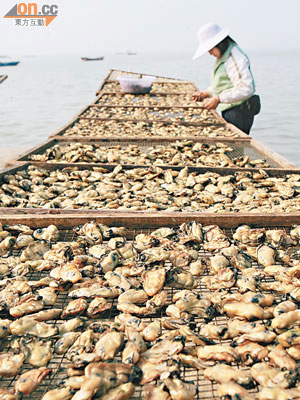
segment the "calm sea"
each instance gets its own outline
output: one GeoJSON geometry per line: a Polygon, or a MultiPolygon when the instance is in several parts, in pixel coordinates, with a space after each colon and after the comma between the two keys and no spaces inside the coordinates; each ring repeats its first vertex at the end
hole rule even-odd
{"type": "MultiPolygon", "coordinates": [[[[94,99],[95,93],[101,82],[111,68],[128,70],[145,73],[188,79],[193,81],[202,89],[208,86],[210,73],[214,60],[208,55],[196,61],[191,61],[191,52],[175,53],[124,55],[104,54],[104,61],[82,62],[79,56],[36,56],[20,57],[21,63],[16,67],[1,67],[0,74],[8,74],[8,79],[0,85],[1,104],[0,113],[0,138],[1,154],[12,154],[22,152],[47,140],[48,136],[65,124],[86,105],[94,99]]],[[[298,82],[300,81],[300,53],[264,53],[248,52],[256,82],[257,92],[261,95],[262,105],[262,112],[256,117],[251,136],[291,161],[300,166],[299,152],[300,136],[299,127],[300,123],[298,82]]],[[[94,56],[88,54],[82,56],[94,56]]]]}

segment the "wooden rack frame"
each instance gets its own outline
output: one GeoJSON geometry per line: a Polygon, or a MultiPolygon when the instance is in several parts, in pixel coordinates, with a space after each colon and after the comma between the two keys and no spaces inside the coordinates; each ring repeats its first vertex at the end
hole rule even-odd
{"type": "Polygon", "coordinates": [[[204,225],[217,225],[223,228],[236,228],[241,225],[246,224],[252,227],[290,227],[294,225],[300,224],[300,213],[270,213],[266,214],[256,213],[240,213],[236,214],[228,213],[221,214],[209,213],[192,213],[158,212],[145,211],[117,212],[110,210],[102,210],[96,211],[92,210],[30,209],[18,209],[4,208],[0,210],[0,222],[4,224],[26,224],[32,227],[45,227],[51,224],[57,225],[60,228],[70,228],[76,225],[80,225],[93,220],[105,224],[115,226],[122,226],[133,229],[142,229],[146,227],[150,229],[155,229],[164,226],[172,227],[195,220],[204,225]]]}
{"type": "MultiPolygon", "coordinates": [[[[237,136],[230,137],[235,140],[241,140],[250,141],[251,137],[246,134],[233,125],[228,123],[221,122],[216,124],[202,123],[198,122],[192,123],[194,122],[174,121],[156,120],[136,119],[124,118],[126,119],[118,118],[94,118],[82,117],[82,114],[89,108],[86,107],[79,113],[69,122],[49,136],[49,139],[58,138],[63,137],[65,131],[70,128],[81,120],[110,121],[114,121],[122,123],[126,123],[131,122],[136,123],[141,122],[150,123],[148,124],[157,123],[162,124],[166,126],[172,125],[177,126],[185,126],[206,127],[213,126],[217,128],[222,127],[222,126],[234,132],[237,136]]],[[[217,138],[221,140],[230,138],[225,136],[218,136],[217,138]]],[[[209,138],[206,136],[202,136],[204,139],[209,138]]],[[[82,136],[82,138],[87,138],[86,136],[82,136]]],[[[97,138],[105,138],[100,136],[97,138]]],[[[173,138],[173,136],[169,136],[169,138],[173,138]]],[[[111,136],[114,137],[114,135],[111,136]]]]}
{"type": "Polygon", "coordinates": [[[151,76],[160,79],[160,80],[156,82],[161,83],[167,83],[190,84],[194,86],[196,91],[198,89],[197,88],[195,84],[191,81],[190,81],[168,77],[163,77],[155,75],[147,74],[143,74],[136,72],[129,72],[124,70],[120,70],[110,69],[108,73],[100,85],[100,86],[96,92],[96,96],[99,94],[106,82],[118,82],[114,77],[114,75],[118,74],[124,75],[126,74],[135,76],[144,75],[151,76]]]}
{"type": "MultiPolygon", "coordinates": [[[[300,212],[282,212],[246,213],[242,212],[230,213],[190,212],[182,211],[161,211],[157,212],[149,211],[122,211],[100,209],[96,210],[78,209],[56,209],[30,208],[0,207],[0,216],[13,216],[11,217],[21,216],[21,220],[27,214],[29,219],[35,215],[53,214],[63,216],[61,218],[69,219],[69,215],[74,215],[74,218],[84,215],[88,215],[92,220],[98,216],[109,215],[113,224],[116,223],[123,223],[124,218],[128,220],[134,215],[136,219],[140,218],[141,225],[146,224],[162,222],[166,225],[178,224],[192,220],[196,220],[202,223],[211,224],[223,224],[238,226],[241,224],[248,224],[255,226],[262,224],[273,226],[276,225],[283,226],[300,223],[300,212]]],[[[213,168],[209,167],[205,168],[188,167],[188,171],[197,173],[214,172],[224,176],[225,175],[235,173],[239,169],[230,168],[213,168]]],[[[270,169],[267,171],[269,176],[280,177],[289,174],[300,174],[300,170],[290,169],[270,169]]],[[[8,168],[0,172],[0,185],[5,175],[13,175],[19,171],[25,170],[28,166],[33,164],[26,163],[12,168],[8,168]]],[[[54,164],[40,163],[38,167],[51,171],[68,167],[74,167],[74,164],[54,164]]],[[[91,169],[93,165],[87,164],[80,164],[75,166],[78,170],[91,169]]],[[[102,167],[110,171],[114,169],[116,165],[101,165],[97,164],[96,167],[102,167]]],[[[122,169],[145,168],[145,166],[128,165],[124,165],[122,169]]],[[[163,166],[162,169],[182,170],[182,167],[173,167],[163,166]]],[[[260,169],[240,169],[243,172],[258,172],[260,169]]]]}
{"type": "MultiPolygon", "coordinates": [[[[113,72],[118,72],[115,70],[110,70],[106,77],[104,79],[97,92],[97,96],[91,104],[86,106],[77,114],[74,117],[71,121],[64,125],[48,137],[50,139],[54,139],[62,137],[65,131],[81,119],[102,121],[106,121],[113,120],[119,122],[130,122],[161,123],[167,125],[165,126],[175,124],[181,126],[200,126],[198,127],[214,126],[218,127],[223,126],[233,131],[239,137],[234,137],[231,139],[238,140],[242,139],[245,140],[250,141],[250,137],[246,134],[231,124],[227,123],[216,111],[213,111],[213,115],[214,115],[218,122],[219,123],[211,125],[207,123],[195,122],[174,121],[156,120],[152,121],[147,119],[113,118],[89,118],[81,116],[87,111],[89,107],[99,107],[99,103],[98,105],[97,102],[105,92],[101,92],[102,88],[104,87],[105,83],[109,81],[109,78],[113,72]]],[[[119,140],[113,135],[110,137],[98,137],[104,140],[119,140]]],[[[69,136],[68,139],[71,140],[78,140],[81,136],[69,136]]],[[[191,84],[195,86],[195,91],[197,88],[193,82],[187,81],[179,81],[182,83],[186,83],[191,84]]],[[[180,83],[170,77],[170,82],[169,81],[166,83],[172,83],[171,81],[174,81],[174,83],[180,83]]],[[[223,137],[219,136],[218,139],[223,140],[223,139],[227,140],[229,137],[223,137]]],[[[83,140],[87,138],[86,136],[82,136],[83,140]]],[[[140,75],[137,72],[136,75],[140,75]]],[[[95,137],[91,137],[92,140],[95,137]]],[[[170,137],[171,140],[174,137],[170,137]]],[[[127,72],[125,71],[119,71],[122,72],[127,72]]],[[[125,138],[128,140],[128,137],[125,138]]]]}
{"type": "MultiPolygon", "coordinates": [[[[196,143],[205,143],[209,144],[222,143],[232,146],[233,149],[237,149],[242,152],[250,152],[251,156],[251,159],[258,158],[262,158],[267,160],[271,164],[271,168],[295,169],[295,171],[299,170],[297,166],[287,160],[278,154],[269,150],[258,142],[253,139],[249,142],[227,138],[227,140],[215,138],[192,137],[188,138],[170,138],[152,137],[142,138],[110,137],[109,140],[105,139],[93,139],[78,137],[77,142],[84,144],[94,144],[100,146],[116,145],[117,144],[126,146],[129,144],[133,144],[144,148],[156,145],[165,145],[177,142],[182,142],[186,140],[190,140],[196,143]]],[[[9,161],[6,166],[12,166],[21,163],[29,162],[33,164],[40,164],[41,162],[30,160],[30,156],[34,154],[43,154],[48,149],[57,144],[67,145],[76,142],[76,137],[69,138],[67,137],[60,137],[62,138],[49,140],[41,144],[30,149],[26,152],[22,154],[17,158],[9,161]]],[[[87,165],[94,166],[101,165],[95,163],[85,164],[87,165]]],[[[74,165],[78,165],[81,163],[71,164],[74,165]]],[[[47,162],[47,164],[52,164],[52,162],[47,162]]],[[[100,164],[104,166],[109,164],[100,164]]]]}

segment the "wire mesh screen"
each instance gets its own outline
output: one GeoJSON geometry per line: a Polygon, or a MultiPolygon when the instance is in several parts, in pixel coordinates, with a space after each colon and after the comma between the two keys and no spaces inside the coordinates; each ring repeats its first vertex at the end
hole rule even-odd
{"type": "MultiPolygon", "coordinates": [[[[147,74],[142,74],[133,72],[117,70],[113,70],[109,75],[107,78],[108,81],[115,80],[117,80],[118,77],[126,75],[135,76],[137,77],[145,75],[147,76],[147,74]]],[[[165,81],[173,83],[180,82],[184,83],[185,81],[181,79],[171,78],[166,77],[156,76],[156,80],[159,81],[165,81]]]]}
{"type": "MultiPolygon", "coordinates": [[[[195,85],[189,82],[171,81],[165,80],[159,81],[161,80],[156,80],[153,84],[150,93],[184,93],[190,93],[190,96],[195,90],[195,85]]],[[[111,92],[122,93],[119,82],[117,81],[106,81],[103,86],[102,91],[105,92],[111,92]]]]}
{"type": "Polygon", "coordinates": [[[159,122],[126,120],[116,119],[103,120],[91,119],[86,119],[81,117],[69,127],[57,135],[60,136],[67,136],[96,137],[100,138],[113,136],[148,137],[154,136],[167,137],[176,137],[180,138],[187,137],[212,137],[210,138],[228,137],[232,138],[241,136],[237,132],[230,129],[225,126],[215,126],[211,125],[199,126],[194,126],[169,122],[159,122]]]}
{"type": "MultiPolygon", "coordinates": [[[[52,371],[41,382],[33,393],[29,395],[24,395],[24,398],[40,399],[47,391],[63,387],[71,363],[66,352],[60,356],[53,351],[53,346],[59,337],[56,335],[42,340],[52,341],[52,355],[50,360],[45,366],[52,371]]],[[[202,369],[180,365],[176,374],[186,383],[192,382],[197,389],[193,399],[209,399],[217,397],[217,384],[204,377],[202,369]]],[[[199,244],[190,250],[196,250],[198,258],[202,260],[206,266],[200,276],[195,277],[198,284],[192,292],[200,298],[204,298],[208,295],[214,295],[215,290],[207,286],[205,279],[211,276],[210,259],[216,255],[215,250],[208,250],[203,244],[199,244]]],[[[107,299],[110,305],[109,309],[96,318],[91,319],[84,313],[79,316],[85,324],[78,331],[84,332],[92,321],[94,324],[114,321],[115,317],[119,316],[120,312],[117,308],[118,302],[117,298],[107,299]]],[[[156,312],[145,316],[139,315],[143,323],[149,323],[157,320],[162,321],[167,317],[166,308],[176,302],[174,296],[181,292],[183,288],[177,288],[166,286],[163,288],[167,293],[167,299],[163,307],[156,312]]],[[[44,311],[54,308],[65,309],[71,299],[68,295],[72,284],[63,285],[58,282],[59,286],[57,299],[54,305],[44,307],[44,311]]],[[[195,315],[190,319],[182,322],[174,321],[174,323],[189,326],[198,338],[203,338],[201,330],[208,322],[206,318],[195,315]]],[[[19,374],[15,376],[0,376],[0,388],[13,389],[20,375],[34,368],[25,360],[19,374]]],[[[1,354],[8,352],[16,352],[22,336],[16,337],[9,335],[1,340],[1,354]]],[[[60,230],[58,239],[47,244],[51,247],[60,242],[69,243],[78,241],[78,235],[73,228],[69,230],[60,230]]],[[[32,287],[38,288],[40,280],[49,277],[49,271],[37,271],[33,270],[24,275],[32,287]]],[[[127,243],[135,244],[135,238],[140,234],[151,234],[151,229],[128,229],[126,235],[127,243]]],[[[219,326],[226,327],[229,319],[226,314],[218,315],[218,313],[210,319],[209,324],[219,326]]],[[[136,383],[135,394],[129,398],[136,399],[145,399],[144,387],[136,383]]],[[[255,290],[259,293],[273,294],[276,304],[280,303],[282,295],[274,290],[263,291],[258,286],[255,290]]],[[[297,259],[300,246],[295,244],[287,247],[286,251],[289,256],[297,259]]],[[[263,272],[265,267],[256,260],[252,260],[252,270],[263,272]]],[[[230,364],[239,369],[249,371],[250,367],[237,360],[230,364]]],[[[46,322],[56,327],[60,326],[66,321],[58,317],[46,322]]],[[[7,256],[12,257],[19,257],[22,251],[14,249],[2,257],[2,263],[7,256]]],[[[214,340],[215,344],[227,345],[232,343],[232,339],[220,338],[214,340]]],[[[8,309],[2,308],[0,318],[13,320],[8,309]]],[[[231,229],[222,230],[231,243],[233,242],[233,235],[235,231],[231,229]]],[[[275,282],[274,276],[265,276],[261,278],[261,282],[275,282]]],[[[278,227],[272,229],[287,235],[291,234],[290,230],[278,227]]],[[[137,290],[143,287],[143,283],[137,279],[135,289],[137,290]]],[[[238,292],[238,288],[234,286],[230,288],[229,293],[234,294],[238,292]]],[[[163,325],[161,334],[171,334],[169,330],[163,325]]],[[[165,268],[173,268],[169,258],[165,263],[165,268]]],[[[121,361],[119,352],[112,361],[117,362],[121,361]]],[[[255,394],[259,387],[255,385],[249,392],[255,394]]],[[[101,276],[102,272],[96,268],[94,276],[101,276]]],[[[146,270],[152,269],[151,265],[145,264],[146,270]]],[[[5,283],[0,281],[1,289],[5,288],[5,283]]],[[[281,266],[281,261],[276,259],[276,265],[281,266]]],[[[207,365],[214,365],[214,361],[209,361],[207,365]]],[[[239,269],[237,279],[242,275],[239,269]]],[[[17,232],[10,231],[13,235],[17,236],[17,232]]],[[[268,320],[262,322],[269,326],[268,320]]],[[[23,340],[29,340],[27,335],[23,340]]],[[[188,355],[189,343],[186,350],[188,355]]],[[[188,266],[183,268],[188,270],[188,266]]],[[[89,304],[92,299],[88,299],[89,304]]],[[[83,282],[87,281],[86,277],[83,282]]],[[[156,383],[155,379],[152,384],[156,383]]]]}
{"type": "Polygon", "coordinates": [[[120,106],[121,107],[100,106],[98,107],[91,107],[80,116],[83,118],[103,118],[108,119],[113,118],[128,119],[147,120],[154,121],[187,122],[209,124],[220,125],[220,122],[211,111],[197,107],[191,107],[187,109],[180,108],[180,106],[169,109],[157,109],[154,107],[140,108],[132,106],[127,108],[120,106]]]}
{"type": "Polygon", "coordinates": [[[261,160],[257,167],[275,167],[278,165],[269,158],[265,159],[263,154],[259,153],[255,148],[248,144],[234,142],[226,143],[219,141],[200,144],[196,145],[196,142],[189,141],[174,143],[169,143],[156,141],[144,143],[132,141],[127,141],[117,142],[112,141],[108,142],[89,143],[89,142],[56,143],[47,147],[43,146],[40,150],[36,150],[17,160],[20,161],[37,161],[78,163],[82,162],[101,163],[111,163],[118,162],[122,164],[139,165],[169,165],[174,155],[181,155],[183,161],[176,164],[177,165],[206,166],[224,167],[229,166],[233,166],[236,161],[236,166],[240,167],[238,159],[242,162],[244,157],[249,156],[249,160],[261,160]],[[115,161],[106,160],[105,156],[101,158],[100,155],[104,152],[106,156],[108,150],[114,153],[115,161]],[[196,147],[192,157],[191,152],[188,159],[184,157],[186,151],[193,152],[194,144],[196,147]],[[233,161],[233,165],[226,164],[225,157],[222,157],[222,151],[228,159],[233,161]],[[200,153],[203,156],[216,156],[213,158],[202,158],[199,160],[200,153]],[[99,152],[99,158],[95,152],[99,152]]]}
{"type": "Polygon", "coordinates": [[[125,105],[138,106],[175,106],[203,106],[203,103],[195,103],[192,98],[191,94],[164,94],[162,93],[143,95],[123,94],[119,93],[108,93],[103,94],[96,102],[96,104],[102,105],[116,105],[121,106],[125,105]]]}

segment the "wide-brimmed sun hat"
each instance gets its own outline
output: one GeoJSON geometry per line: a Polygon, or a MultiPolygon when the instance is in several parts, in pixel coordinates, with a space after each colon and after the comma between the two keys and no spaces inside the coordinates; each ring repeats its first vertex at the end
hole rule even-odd
{"type": "Polygon", "coordinates": [[[200,28],[197,33],[199,41],[199,45],[196,52],[193,57],[193,60],[201,56],[210,50],[223,40],[229,34],[229,30],[225,28],[221,28],[218,24],[212,23],[208,23],[200,28]]]}

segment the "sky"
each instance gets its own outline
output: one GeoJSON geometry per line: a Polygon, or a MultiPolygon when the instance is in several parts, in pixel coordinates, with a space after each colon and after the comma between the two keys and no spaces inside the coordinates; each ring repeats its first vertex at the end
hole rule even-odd
{"type": "Polygon", "coordinates": [[[35,0],[39,8],[45,4],[58,6],[58,14],[48,27],[36,26],[16,26],[14,19],[3,18],[17,2],[13,0],[0,0],[0,55],[81,54],[93,54],[98,55],[129,50],[141,52],[194,51],[197,46],[197,29],[207,22],[215,22],[230,29],[231,36],[245,49],[262,51],[300,50],[299,37],[300,0],[180,0],[35,0]]]}

